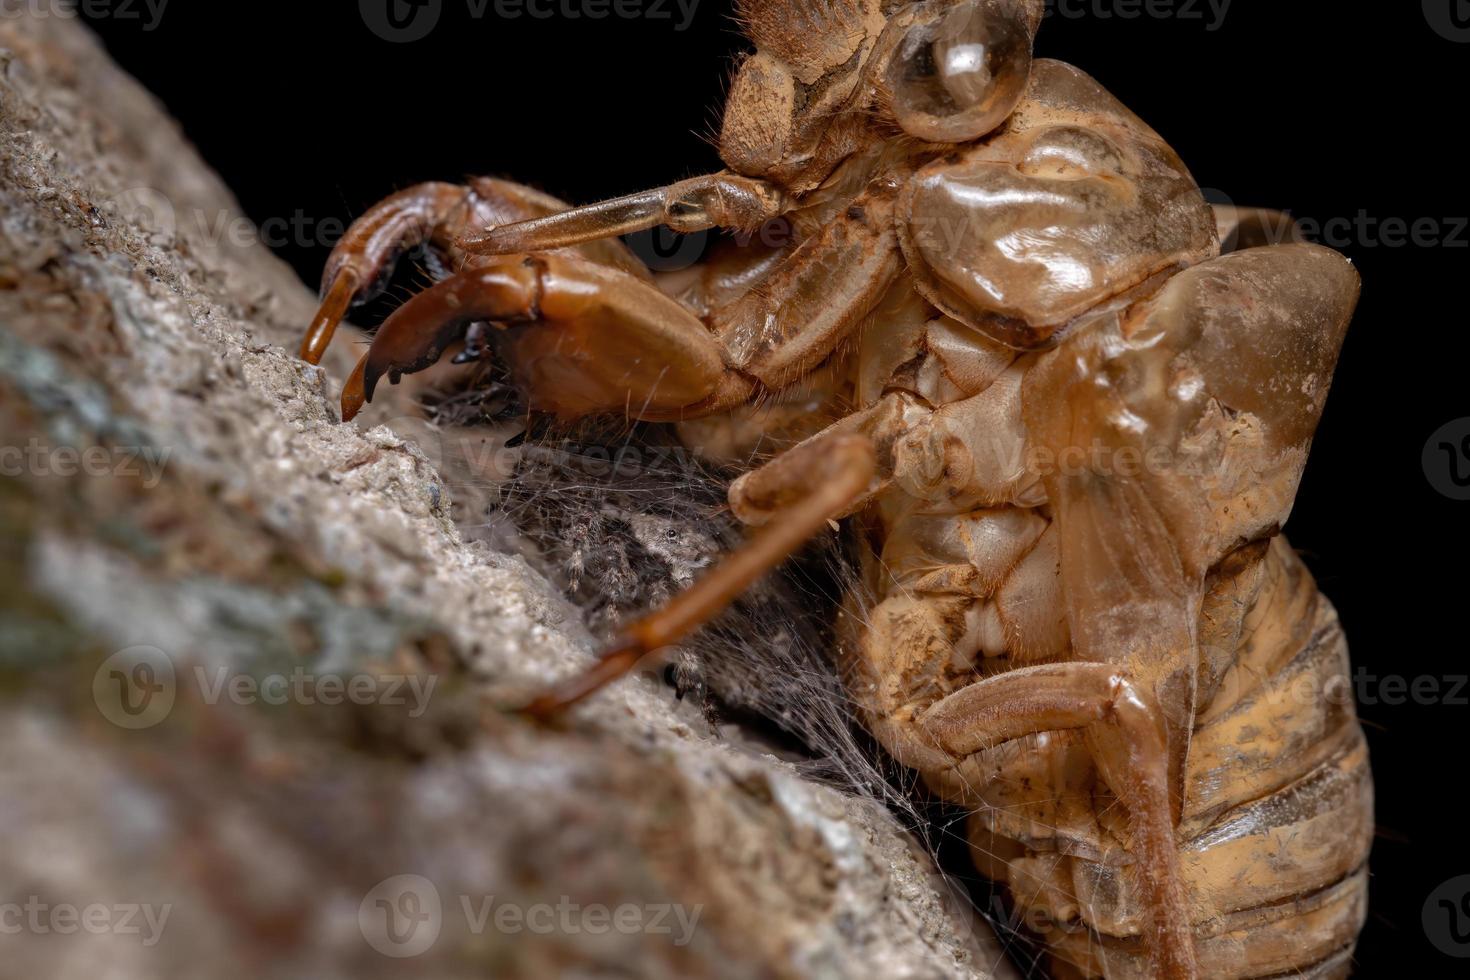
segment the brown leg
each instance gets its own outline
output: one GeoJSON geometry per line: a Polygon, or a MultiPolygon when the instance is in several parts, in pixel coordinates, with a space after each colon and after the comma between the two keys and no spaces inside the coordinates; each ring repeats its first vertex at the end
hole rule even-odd
{"type": "MultiPolygon", "coordinates": [[[[465,258],[456,245],[466,230],[493,222],[515,222],[564,211],[566,203],[531,188],[495,178],[472,178],[465,187],[446,183],[427,183],[411,187],[382,201],[353,223],[328,260],[323,279],[323,303],[302,345],[301,356],[311,363],[319,363],[335,330],[352,306],[373,284],[391,272],[392,264],[406,251],[429,242],[457,268],[465,258]]],[[[638,259],[618,241],[598,241],[574,250],[582,257],[649,281],[649,274],[638,259]]]]}
{"type": "MultiPolygon", "coordinates": [[[[709,312],[711,327],[727,348],[730,365],[772,390],[784,388],[817,367],[866,319],[899,275],[901,264],[894,209],[897,186],[887,178],[879,178],[761,280],[759,288],[746,290],[733,302],[709,312]]],[[[780,214],[785,203],[779,194],[759,181],[719,174],[526,222],[503,225],[459,244],[471,254],[544,251],[664,224],[682,232],[717,227],[752,230],[780,214]]],[[[722,411],[740,403],[740,390],[732,388],[727,397],[699,407],[702,412],[722,411]]]]}
{"type": "Polygon", "coordinates": [[[658,611],[633,623],[625,632],[623,640],[605,653],[594,667],[533,701],[524,712],[545,721],[629,672],[644,655],[678,641],[720,613],[760,577],[775,568],[867,490],[875,472],[876,460],[871,442],[859,435],[832,436],[820,453],[809,453],[799,479],[807,494],[790,502],[778,520],[772,521],[745,546],[727,557],[714,570],[658,611]]]}
{"type": "Polygon", "coordinates": [[[372,396],[379,379],[417,372],[433,364],[469,323],[522,324],[512,339],[511,354],[517,374],[532,396],[532,407],[571,418],[601,411],[624,411],[640,417],[699,403],[728,380],[719,345],[698,318],[647,282],[619,270],[570,255],[554,254],[536,258],[508,255],[460,273],[412,297],[385,322],[342,392],[343,420],[350,420],[372,396]],[[628,351],[647,352],[629,358],[628,351]]]}
{"type": "MultiPolygon", "coordinates": [[[[819,366],[864,320],[894,282],[900,266],[892,212],[892,190],[881,183],[784,260],[760,285],[711,315],[713,332],[690,310],[645,281],[622,270],[559,251],[529,257],[505,255],[487,259],[409,300],[383,327],[343,393],[344,419],[351,419],[384,373],[412,373],[433,364],[468,321],[535,323],[516,333],[510,354],[517,379],[529,393],[532,408],[570,419],[608,411],[650,421],[676,421],[726,411],[749,400],[762,385],[773,390],[784,388],[819,366]],[[533,283],[529,273],[512,273],[517,265],[541,270],[533,283]],[[507,293],[507,275],[519,282],[507,293]]],[[[578,249],[594,247],[596,239],[578,239],[578,249]]]]}
{"type": "Polygon", "coordinates": [[[952,694],[915,717],[911,725],[916,734],[955,759],[1031,733],[1083,728],[1099,772],[1128,809],[1139,892],[1150,911],[1155,976],[1168,980],[1192,980],[1197,977],[1192,926],[1181,876],[1171,813],[1168,754],[1165,729],[1156,706],[1121,673],[1115,664],[1070,663],[1027,668],[985,679],[952,694]]]}
{"type": "Polygon", "coordinates": [[[303,341],[300,356],[311,364],[319,364],[336,330],[353,303],[387,271],[394,260],[406,250],[438,237],[452,243],[453,232],[446,238],[443,230],[451,225],[457,229],[470,212],[470,189],[445,183],[426,183],[404,190],[378,203],[353,224],[328,260],[323,279],[323,302],[303,341]]]}
{"type": "Polygon", "coordinates": [[[788,508],[810,492],[809,475],[820,470],[834,440],[859,435],[873,446],[877,461],[873,482],[842,516],[855,512],[873,495],[881,491],[893,475],[894,443],[933,411],[905,392],[893,392],[867,409],[852,413],[779,455],[763,466],[739,477],[730,487],[729,502],[734,515],[747,526],[760,527],[784,516],[788,508]]]}
{"type": "Polygon", "coordinates": [[[686,180],[672,185],[532,219],[496,224],[464,239],[459,246],[467,253],[485,255],[538,252],[624,235],[662,225],[687,234],[717,227],[753,231],[788,207],[784,194],[768,182],[724,172],[686,180]]]}
{"type": "Polygon", "coordinates": [[[815,369],[855,332],[894,284],[902,265],[896,231],[893,189],[880,179],[856,198],[851,205],[788,256],[760,286],[711,316],[712,327],[728,349],[733,362],[773,391],[783,388],[815,369]]]}

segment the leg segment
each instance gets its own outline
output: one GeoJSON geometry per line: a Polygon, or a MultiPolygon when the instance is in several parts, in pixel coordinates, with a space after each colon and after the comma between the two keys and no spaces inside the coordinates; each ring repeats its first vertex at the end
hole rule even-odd
{"type": "Polygon", "coordinates": [[[528,391],[534,408],[570,418],[617,410],[644,420],[663,421],[724,412],[750,398],[762,383],[771,390],[783,388],[817,367],[867,316],[898,275],[899,261],[892,215],[893,188],[881,183],[780,264],[760,285],[711,315],[715,334],[689,310],[645,282],[623,272],[557,252],[530,259],[503,256],[439,284],[405,304],[380,331],[367,357],[344,391],[344,418],[353,416],[383,373],[411,373],[432,364],[468,321],[481,320],[529,324],[514,333],[510,354],[515,375],[528,391]],[[520,285],[509,287],[504,278],[517,262],[542,270],[534,284],[527,273],[514,273],[520,285]]]}
{"type": "MultiPolygon", "coordinates": [[[[374,284],[390,273],[396,260],[410,249],[428,243],[450,260],[450,266],[462,265],[464,257],[455,244],[468,228],[489,223],[520,221],[563,211],[566,203],[541,192],[506,181],[483,177],[470,180],[467,186],[436,182],[413,186],[382,201],[354,222],[329,258],[323,278],[323,303],[302,344],[301,357],[311,363],[319,363],[336,329],[354,303],[360,301],[374,284]]],[[[576,250],[583,258],[647,279],[649,274],[638,259],[618,241],[600,241],[576,250]]]]}
{"type": "Polygon", "coordinates": [[[821,454],[810,454],[799,476],[808,493],[791,503],[782,515],[693,586],[658,611],[628,626],[622,641],[602,656],[594,667],[533,701],[525,710],[531,716],[545,721],[629,672],[644,655],[678,641],[720,613],[758,579],[778,565],[865,492],[873,478],[876,461],[872,445],[862,436],[832,437],[821,454]]]}
{"type": "Polygon", "coordinates": [[[444,228],[457,225],[470,209],[470,189],[445,183],[426,183],[399,192],[374,206],[351,226],[328,260],[323,279],[323,302],[303,341],[300,356],[311,364],[319,364],[337,328],[354,302],[389,270],[393,262],[405,251],[438,237],[447,245],[453,239],[443,239],[444,228]]]}
{"type": "Polygon", "coordinates": [[[1138,893],[1147,907],[1156,976],[1169,980],[1197,978],[1191,918],[1181,877],[1170,796],[1169,755],[1165,728],[1156,706],[1112,664],[1069,663],[1020,669],[972,684],[930,707],[913,719],[916,732],[956,759],[1005,741],[1040,732],[1083,728],[1098,771],[1128,809],[1138,893]]]}
{"type": "Polygon", "coordinates": [[[492,226],[459,242],[462,249],[470,254],[491,255],[544,251],[632,233],[664,224],[678,232],[691,233],[718,227],[752,232],[787,209],[786,198],[778,188],[766,182],[725,172],[678,182],[672,185],[528,220],[517,220],[492,226]]]}
{"type": "Polygon", "coordinates": [[[773,390],[780,390],[815,368],[852,335],[879,303],[900,274],[902,265],[895,225],[894,206],[895,189],[885,179],[874,181],[850,206],[799,247],[763,284],[712,316],[712,326],[728,348],[735,364],[773,390]]]}
{"type": "MultiPolygon", "coordinates": [[[[898,182],[885,176],[872,181],[847,207],[767,273],[761,266],[759,287],[743,290],[731,301],[707,312],[711,328],[728,349],[727,362],[771,390],[780,390],[814,369],[857,329],[895,281],[902,267],[894,214],[898,182]]],[[[664,224],[682,232],[718,226],[754,230],[786,207],[779,194],[761,182],[721,174],[528,222],[497,227],[460,245],[469,253],[488,254],[556,248],[664,224]]],[[[707,412],[727,410],[740,402],[739,389],[733,389],[722,399],[700,408],[707,412]]]]}
{"type": "Polygon", "coordinates": [[[732,484],[729,494],[730,509],[742,523],[754,527],[763,526],[783,516],[788,508],[810,492],[809,475],[820,471],[835,441],[856,436],[868,440],[877,456],[873,482],[842,516],[853,513],[887,485],[894,475],[894,444],[932,411],[908,393],[893,392],[869,408],[846,416],[822,431],[782,453],[762,467],[744,474],[732,484]]]}
{"type": "Polygon", "coordinates": [[[343,419],[351,419],[372,396],[379,379],[420,371],[434,363],[470,322],[485,321],[503,325],[521,324],[511,342],[515,368],[535,398],[535,407],[572,417],[627,408],[636,416],[697,403],[718,389],[726,374],[717,343],[698,319],[652,286],[621,271],[571,256],[549,255],[541,258],[505,257],[487,266],[463,272],[413,297],[384,323],[343,392],[343,419]]]}

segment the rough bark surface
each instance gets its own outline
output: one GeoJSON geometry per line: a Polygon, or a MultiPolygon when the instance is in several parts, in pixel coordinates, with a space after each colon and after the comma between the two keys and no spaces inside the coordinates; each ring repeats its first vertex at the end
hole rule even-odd
{"type": "Polygon", "coordinates": [[[533,976],[989,976],[1000,958],[921,852],[884,809],[810,782],[759,749],[707,738],[679,720],[665,694],[631,682],[580,712],[568,733],[541,732],[491,709],[588,660],[591,642],[576,613],[523,561],[463,535],[452,519],[451,491],[420,447],[382,426],[338,424],[332,404],[344,363],[313,370],[292,355],[313,296],[259,243],[235,238],[240,209],[154,102],[70,19],[0,21],[0,529],[0,902],[22,906],[22,930],[0,938],[4,975],[140,977],[533,976]],[[438,939],[412,959],[384,955],[368,940],[382,881],[416,874],[439,898],[438,939]],[[173,706],[159,723],[135,731],[118,725],[108,700],[116,651],[144,645],[165,655],[173,706]],[[327,688],[274,705],[229,692],[296,670],[309,677],[373,678],[374,704],[327,706],[327,688]],[[677,904],[693,929],[619,931],[589,909],[677,904]],[[123,928],[122,911],[133,903],[169,912],[160,934],[123,928]],[[111,926],[92,934],[56,910],[106,906],[111,926]],[[399,676],[436,684],[425,704],[387,688],[399,676]],[[509,914],[541,903],[558,910],[554,928],[509,914]]]}

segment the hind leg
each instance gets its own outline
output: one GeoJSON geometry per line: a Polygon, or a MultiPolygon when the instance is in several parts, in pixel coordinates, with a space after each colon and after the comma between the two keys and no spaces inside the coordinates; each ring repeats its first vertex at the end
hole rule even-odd
{"type": "Polygon", "coordinates": [[[859,635],[849,654],[849,683],[872,732],[899,761],[941,781],[975,753],[1034,734],[1079,731],[1098,773],[1127,810],[1136,889],[1144,906],[1153,976],[1173,980],[1198,977],[1192,932],[1173,827],[1165,733],[1156,705],[1115,664],[1065,663],[1026,667],[979,679],[972,663],[980,642],[969,614],[976,600],[966,595],[905,593],[887,597],[857,627],[859,635]]]}

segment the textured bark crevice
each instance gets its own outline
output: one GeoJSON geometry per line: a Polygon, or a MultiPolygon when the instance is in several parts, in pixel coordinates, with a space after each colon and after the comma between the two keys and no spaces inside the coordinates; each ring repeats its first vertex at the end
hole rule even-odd
{"type": "MultiPolygon", "coordinates": [[[[988,976],[1000,956],[893,818],[880,807],[806,780],[767,754],[698,736],[654,693],[632,683],[589,706],[569,733],[542,732],[488,710],[587,660],[592,643],[575,612],[521,559],[464,536],[451,518],[451,492],[422,448],[382,426],[337,424],[331,401],[354,345],[342,342],[323,372],[291,354],[313,297],[256,239],[231,236],[240,208],[152,99],[112,64],[75,20],[13,18],[0,22],[0,555],[0,813],[0,900],[43,909],[5,943],[5,973],[18,976],[556,976],[988,976]],[[363,932],[364,901],[383,880],[417,874],[441,899],[438,940],[411,960],[383,955],[363,932]],[[112,654],[145,645],[167,658],[173,707],[157,725],[129,730],[105,706],[112,654]],[[476,923],[491,895],[495,907],[677,905],[693,927],[623,933],[571,914],[546,933],[476,923]],[[375,704],[328,706],[323,688],[272,705],[216,689],[220,677],[248,683],[293,675],[375,678],[375,704]],[[162,931],[57,929],[45,909],[98,906],[169,908],[162,931]],[[404,678],[433,685],[431,696],[395,705],[386,684],[404,678]]],[[[372,418],[406,414],[403,390],[393,389],[372,418]]]]}

